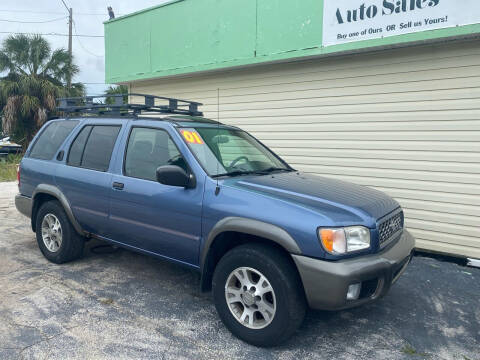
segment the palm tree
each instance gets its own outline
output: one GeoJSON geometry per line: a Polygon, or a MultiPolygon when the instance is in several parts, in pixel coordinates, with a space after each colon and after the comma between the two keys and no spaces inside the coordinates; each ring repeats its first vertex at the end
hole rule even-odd
{"type": "Polygon", "coordinates": [[[82,83],[72,84],[72,89],[66,89],[65,84],[68,76],[74,76],[79,70],[65,49],[52,50],[48,41],[38,35],[29,36],[25,35],[13,35],[5,39],[0,50],[0,73],[8,74],[0,81],[0,104],[4,104],[3,115],[3,131],[10,134],[16,140],[25,145],[29,143],[36,132],[48,118],[48,112],[54,111],[56,103],[55,99],[59,96],[73,96],[84,95],[85,89],[82,83]]]}
{"type": "Polygon", "coordinates": [[[73,76],[78,73],[79,69],[72,61],[68,52],[62,48],[52,51],[49,42],[39,35],[28,36],[19,34],[7,37],[4,41],[2,50],[0,52],[0,72],[8,72],[8,76],[32,76],[48,80],[54,84],[60,86],[66,81],[68,76],[73,76]]]}
{"type": "Polygon", "coordinates": [[[40,127],[42,126],[47,119],[47,113],[54,110],[56,106],[56,98],[59,93],[59,87],[53,84],[47,80],[30,76],[20,76],[17,81],[6,81],[2,84],[1,91],[1,97],[4,99],[5,105],[3,109],[3,120],[2,129],[6,134],[10,134],[13,139],[26,147],[40,127]]]}
{"type": "MultiPolygon", "coordinates": [[[[128,94],[128,86],[126,85],[120,85],[118,86],[109,86],[109,87],[105,92],[106,95],[111,95],[128,94]]],[[[106,104],[112,104],[114,103],[114,99],[113,97],[109,97],[107,96],[105,100],[106,104]]],[[[126,102],[127,102],[128,95],[123,97],[125,103],[126,102]]]]}
{"type": "Polygon", "coordinates": [[[65,87],[64,87],[61,95],[67,97],[84,97],[86,96],[86,92],[85,85],[82,83],[73,83],[72,82],[70,90],[65,87]]]}

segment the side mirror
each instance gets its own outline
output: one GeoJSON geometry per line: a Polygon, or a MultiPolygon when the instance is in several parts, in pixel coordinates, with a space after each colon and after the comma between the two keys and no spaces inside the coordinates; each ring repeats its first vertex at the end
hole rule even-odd
{"type": "Polygon", "coordinates": [[[157,168],[156,173],[156,177],[158,182],[165,185],[180,187],[189,188],[193,188],[196,184],[194,176],[186,173],[185,170],[178,166],[172,165],[165,165],[157,168]]]}

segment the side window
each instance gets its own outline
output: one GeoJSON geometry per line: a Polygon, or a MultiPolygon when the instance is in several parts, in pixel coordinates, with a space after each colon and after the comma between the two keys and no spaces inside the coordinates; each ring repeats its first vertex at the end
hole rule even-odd
{"type": "Polygon", "coordinates": [[[113,149],[121,127],[117,126],[97,125],[99,126],[87,126],[82,130],[74,141],[70,149],[67,163],[73,166],[77,166],[100,171],[107,171],[108,169],[113,149]]]}
{"type": "Polygon", "coordinates": [[[86,142],[93,126],[85,126],[77,136],[72,145],[68,156],[67,163],[68,165],[77,166],[77,167],[81,165],[82,158],[86,142]]]}
{"type": "Polygon", "coordinates": [[[181,167],[187,172],[187,164],[175,144],[166,131],[158,129],[144,128],[137,127],[132,129],[128,142],[126,154],[124,171],[124,175],[149,180],[156,181],[156,169],[161,166],[166,165],[176,165],[181,167]]]}
{"type": "Polygon", "coordinates": [[[47,126],[41,134],[33,146],[29,156],[32,158],[47,160],[52,159],[60,146],[78,123],[78,121],[68,120],[56,121],[46,125],[47,126]]]}
{"type": "Polygon", "coordinates": [[[117,137],[120,130],[120,126],[95,126],[92,130],[86,144],[82,162],[82,167],[102,171],[107,171],[109,166],[110,160],[117,137]]]}

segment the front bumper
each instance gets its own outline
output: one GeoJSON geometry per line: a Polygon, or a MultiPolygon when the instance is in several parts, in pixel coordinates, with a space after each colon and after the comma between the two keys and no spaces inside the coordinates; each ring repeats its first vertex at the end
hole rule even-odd
{"type": "Polygon", "coordinates": [[[31,217],[32,205],[32,199],[23,195],[19,194],[18,193],[15,197],[15,205],[18,211],[22,214],[30,218],[31,217]]]}
{"type": "Polygon", "coordinates": [[[412,256],[415,240],[408,231],[404,230],[400,238],[394,245],[379,253],[336,262],[315,259],[298,255],[292,255],[301,277],[309,306],[314,309],[331,310],[339,310],[364,304],[377,299],[386,294],[391,286],[401,275],[410,261],[412,256]],[[358,300],[347,300],[347,294],[349,286],[358,283],[363,284],[358,300]]]}

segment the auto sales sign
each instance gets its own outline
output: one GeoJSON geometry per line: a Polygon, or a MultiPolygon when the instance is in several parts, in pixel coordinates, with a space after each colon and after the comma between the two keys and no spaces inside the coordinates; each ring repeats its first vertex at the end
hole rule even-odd
{"type": "Polygon", "coordinates": [[[358,41],[399,35],[416,32],[480,23],[480,0],[324,0],[323,41],[323,45],[327,46],[358,41]]]}

